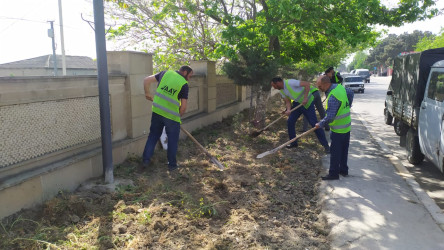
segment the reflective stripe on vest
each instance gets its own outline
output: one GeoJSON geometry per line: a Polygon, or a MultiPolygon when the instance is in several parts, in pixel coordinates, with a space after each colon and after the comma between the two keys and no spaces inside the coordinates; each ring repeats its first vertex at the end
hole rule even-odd
{"type": "Polygon", "coordinates": [[[180,101],[178,100],[178,96],[183,86],[187,83],[186,79],[175,71],[168,70],[163,76],[159,85],[156,90],[156,93],[154,97],[152,109],[154,113],[156,113],[164,117],[180,123],[181,123],[179,108],[180,110],[180,101]]]}
{"type": "MultiPolygon", "coordinates": [[[[288,96],[290,99],[295,101],[299,103],[302,103],[304,99],[304,92],[305,88],[303,86],[303,91],[301,91],[297,92],[292,89],[288,83],[288,80],[284,80],[285,85],[290,93],[291,96],[288,96]]],[[[307,95],[308,101],[304,106],[307,110],[308,108],[311,104],[313,102],[314,98],[312,94],[317,89],[311,86],[310,85],[310,90],[308,96],[307,95]]],[[[286,95],[283,90],[280,90],[281,94],[282,93],[285,97],[286,95]]]]}
{"type": "MultiPolygon", "coordinates": [[[[179,116],[180,118],[180,113],[172,111],[156,103],[152,103],[154,104],[152,105],[158,109],[162,109],[161,110],[166,112],[170,114],[175,116],[179,116]]],[[[157,113],[159,112],[154,112],[157,113]]]]}
{"type": "MultiPolygon", "coordinates": [[[[341,104],[336,115],[334,119],[329,125],[332,131],[336,133],[346,133],[350,131],[351,129],[351,124],[350,107],[348,99],[345,88],[341,85],[339,84],[333,89],[332,89],[327,98],[328,99],[329,99],[332,94],[336,99],[340,101],[341,104]]],[[[327,110],[328,108],[328,100],[327,101],[327,110]]]]}

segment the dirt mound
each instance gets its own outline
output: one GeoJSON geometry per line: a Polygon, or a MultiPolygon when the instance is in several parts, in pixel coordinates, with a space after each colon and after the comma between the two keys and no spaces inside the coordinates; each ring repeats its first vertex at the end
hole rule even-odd
{"type": "MultiPolygon", "coordinates": [[[[285,118],[271,129],[254,138],[249,136],[253,129],[249,123],[247,111],[194,132],[193,136],[214,156],[225,165],[226,171],[220,172],[190,139],[181,140],[178,154],[179,170],[169,173],[166,164],[166,153],[158,148],[150,166],[142,174],[136,171],[142,162],[139,156],[129,156],[125,162],[115,167],[116,190],[109,189],[99,180],[95,183],[83,186],[73,193],[60,192],[58,196],[39,207],[23,211],[3,220],[0,229],[0,249],[29,249],[52,248],[69,249],[90,248],[107,249],[113,248],[166,249],[329,249],[327,224],[324,219],[319,217],[318,193],[319,175],[322,170],[320,158],[324,153],[314,134],[301,139],[298,148],[286,149],[258,160],[255,156],[288,141],[285,118]]],[[[278,117],[284,103],[278,98],[274,98],[268,116],[267,124],[278,117]]]]}

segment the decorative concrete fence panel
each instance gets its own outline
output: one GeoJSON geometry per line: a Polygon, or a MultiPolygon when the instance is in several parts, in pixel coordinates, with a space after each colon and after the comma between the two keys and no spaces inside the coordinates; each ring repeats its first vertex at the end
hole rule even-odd
{"type": "Polygon", "coordinates": [[[2,138],[0,142],[0,168],[31,159],[50,153],[81,144],[88,143],[100,139],[100,122],[99,103],[97,95],[89,97],[84,97],[19,104],[4,106],[0,106],[0,137],[2,138]]]}
{"type": "Polygon", "coordinates": [[[201,113],[205,112],[204,102],[205,90],[205,76],[201,75],[196,75],[190,80],[188,84],[189,86],[189,94],[187,102],[187,106],[186,113],[185,112],[184,118],[192,116],[201,113]]]}
{"type": "MultiPolygon", "coordinates": [[[[0,83],[1,90],[0,95],[0,171],[0,178],[3,171],[7,173],[11,165],[18,164],[16,168],[34,159],[52,154],[57,154],[63,150],[75,147],[79,148],[83,145],[96,144],[100,141],[101,136],[100,127],[100,117],[97,80],[97,76],[83,77],[71,77],[43,77],[1,78],[0,83]]],[[[127,137],[126,126],[119,122],[127,120],[126,115],[122,110],[126,108],[125,101],[126,94],[124,84],[126,79],[122,77],[110,77],[110,104],[114,112],[112,126],[118,134],[113,136],[113,140],[119,140],[127,137]]]]}
{"type": "Polygon", "coordinates": [[[236,102],[237,102],[238,98],[237,90],[239,89],[237,87],[232,80],[225,76],[218,76],[214,79],[216,80],[217,96],[217,107],[219,107],[236,102]]]}

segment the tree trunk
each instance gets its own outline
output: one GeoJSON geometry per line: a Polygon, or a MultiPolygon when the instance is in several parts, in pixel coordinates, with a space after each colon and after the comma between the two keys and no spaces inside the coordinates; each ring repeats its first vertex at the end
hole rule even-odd
{"type": "Polygon", "coordinates": [[[251,116],[251,112],[253,117],[252,123],[255,128],[262,128],[266,126],[265,121],[267,104],[271,94],[271,91],[266,91],[262,90],[261,86],[255,85],[256,86],[252,86],[252,92],[250,104],[250,118],[251,116]],[[253,101],[254,103],[256,105],[253,105],[253,101]]]}

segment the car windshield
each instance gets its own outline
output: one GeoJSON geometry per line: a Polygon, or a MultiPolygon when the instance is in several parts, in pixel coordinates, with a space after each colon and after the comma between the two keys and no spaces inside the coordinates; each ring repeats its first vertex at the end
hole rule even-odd
{"type": "Polygon", "coordinates": [[[360,71],[359,70],[358,75],[367,75],[370,74],[366,71],[360,71]]]}
{"type": "Polygon", "coordinates": [[[345,80],[345,82],[358,82],[362,81],[362,78],[360,77],[346,77],[345,80]]]}

